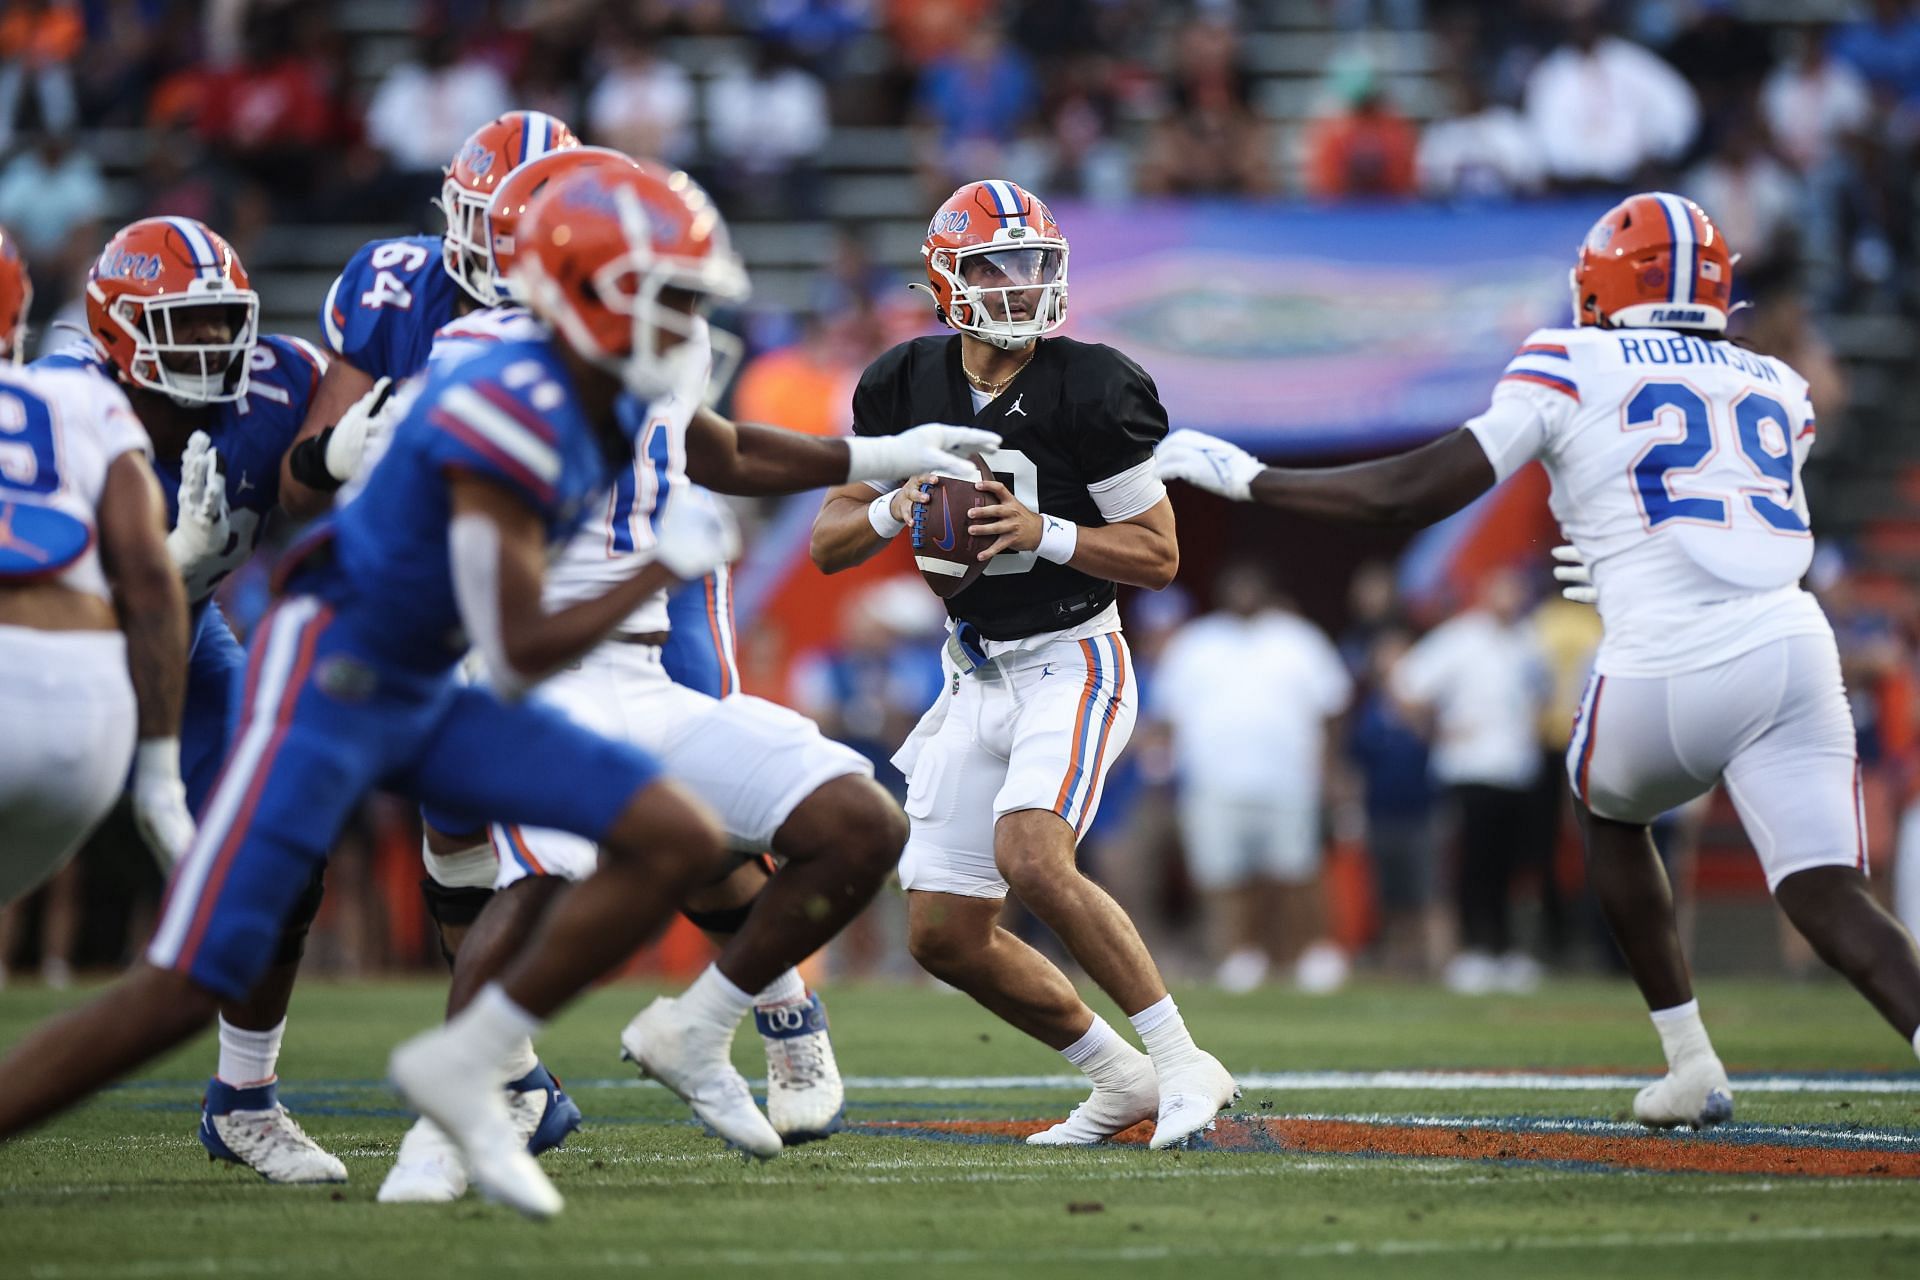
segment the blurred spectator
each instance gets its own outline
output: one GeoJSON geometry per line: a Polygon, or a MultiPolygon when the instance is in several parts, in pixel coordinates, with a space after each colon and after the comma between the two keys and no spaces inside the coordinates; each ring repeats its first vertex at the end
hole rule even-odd
{"type": "Polygon", "coordinates": [[[330,158],[350,129],[324,54],[332,38],[323,9],[316,7],[258,9],[247,24],[244,58],[212,78],[199,112],[200,132],[243,179],[272,193],[284,211],[299,215],[317,182],[331,169],[330,158]]]}
{"type": "Polygon", "coordinates": [[[1589,13],[1574,22],[1567,42],[1544,57],[1526,81],[1525,107],[1553,181],[1569,185],[1650,185],[1658,168],[1678,161],[1697,133],[1700,112],[1693,89],[1651,51],[1602,31],[1597,5],[1588,0],[1589,13]]]}
{"type": "Polygon", "coordinates": [[[997,0],[886,0],[886,24],[888,33],[909,66],[915,68],[925,67],[961,48],[972,31],[992,20],[997,0]]]}
{"type": "Polygon", "coordinates": [[[101,241],[98,222],[107,210],[107,190],[96,163],[66,135],[45,134],[0,170],[0,221],[19,237],[35,279],[35,316],[45,315],[67,297],[84,265],[98,249],[101,241]]]}
{"type": "Polygon", "coordinates": [[[56,991],[71,987],[76,946],[80,928],[84,874],[81,858],[75,857],[64,865],[40,890],[0,907],[0,989],[8,984],[11,963],[20,941],[21,926],[34,903],[38,902],[38,972],[43,985],[56,991]]]}
{"type": "Polygon", "coordinates": [[[1766,150],[1760,124],[1751,111],[1741,110],[1727,120],[1720,145],[1686,178],[1683,191],[1708,211],[1734,251],[1740,255],[1739,269],[1744,273],[1758,273],[1797,254],[1796,223],[1803,207],[1802,191],[1791,172],[1766,150]]]}
{"type": "Polygon", "coordinates": [[[507,85],[500,73],[486,62],[457,60],[454,37],[445,29],[428,32],[417,39],[413,58],[395,66],[381,83],[368,106],[366,118],[368,137],[403,174],[412,175],[419,186],[431,185],[437,194],[442,171],[471,132],[511,108],[507,85]]]}
{"type": "Polygon", "coordinates": [[[85,43],[85,26],[79,5],[71,0],[14,0],[0,17],[0,151],[11,146],[22,94],[31,78],[38,108],[38,127],[45,132],[69,132],[77,122],[76,99],[72,64],[85,43]]]}
{"type": "Polygon", "coordinates": [[[1321,826],[1328,721],[1345,710],[1352,684],[1331,642],[1317,627],[1278,604],[1264,568],[1244,561],[1223,571],[1216,585],[1217,610],[1186,625],[1168,644],[1150,691],[1158,717],[1171,725],[1180,790],[1180,822],[1189,873],[1204,895],[1206,940],[1220,986],[1231,991],[1251,990],[1273,969],[1298,965],[1303,979],[1326,963],[1325,923],[1320,881],[1323,836],[1321,826]]]}
{"type": "Polygon", "coordinates": [[[1537,720],[1541,762],[1535,785],[1536,827],[1528,849],[1534,860],[1518,869],[1535,871],[1539,881],[1544,950],[1555,961],[1564,957],[1570,936],[1568,913],[1558,874],[1558,853],[1570,796],[1565,759],[1602,633],[1601,619],[1595,607],[1566,600],[1556,590],[1550,590],[1531,615],[1549,685],[1537,720]]]}
{"type": "Polygon", "coordinates": [[[1024,55],[1006,44],[996,24],[983,20],[971,29],[962,48],[930,63],[921,76],[916,112],[923,125],[922,165],[931,189],[943,194],[958,183],[1003,170],[1006,147],[1015,139],[1027,117],[1037,105],[1038,84],[1024,55]]]}
{"type": "Polygon", "coordinates": [[[1338,113],[1316,120],[1308,128],[1305,140],[1307,194],[1327,200],[1410,196],[1415,192],[1417,135],[1412,125],[1390,106],[1372,68],[1355,66],[1339,77],[1336,91],[1345,103],[1338,113]]]}
{"type": "Polygon", "coordinates": [[[572,125],[582,120],[581,51],[560,39],[540,35],[529,46],[512,89],[514,103],[520,108],[542,111],[572,125]]]}
{"type": "Polygon", "coordinates": [[[1375,635],[1366,658],[1369,689],[1354,714],[1346,748],[1359,776],[1367,853],[1372,866],[1381,914],[1378,955],[1389,972],[1418,976],[1431,976],[1438,962],[1438,924],[1433,911],[1437,870],[1434,787],[1429,772],[1429,747],[1386,688],[1388,676],[1411,646],[1406,632],[1390,628],[1375,635]]]}
{"type": "Polygon", "coordinates": [[[801,341],[754,356],[742,371],[733,399],[734,416],[740,420],[774,424],[811,435],[828,436],[843,434],[847,425],[847,406],[861,372],[879,350],[879,331],[872,313],[863,309],[830,315],[810,314],[802,318],[801,341]]]}
{"type": "Polygon", "coordinates": [[[1710,136],[1717,135],[1717,125],[1746,110],[1769,66],[1775,61],[1772,34],[1768,28],[1742,18],[1733,0],[1695,0],[1682,31],[1663,46],[1666,60],[1695,92],[1710,136]]]}
{"type": "Polygon", "coordinates": [[[1447,986],[1463,994],[1483,994],[1497,989],[1528,990],[1538,982],[1538,964],[1515,946],[1511,916],[1512,881],[1517,870],[1530,862],[1529,840],[1535,831],[1533,789],[1541,762],[1536,725],[1548,687],[1537,635],[1524,617],[1525,591],[1518,573],[1502,569],[1482,578],[1476,604],[1430,632],[1413,647],[1390,676],[1391,689],[1432,742],[1431,766],[1435,779],[1447,788],[1454,811],[1458,849],[1456,882],[1461,950],[1446,967],[1447,986]]]}
{"type": "Polygon", "coordinates": [[[817,215],[821,204],[814,159],[829,140],[830,125],[827,96],[821,81],[799,64],[790,48],[773,40],[756,41],[751,64],[732,64],[706,85],[706,115],[718,197],[733,216],[811,217],[817,215]]]}
{"type": "Polygon", "coordinates": [[[1833,56],[1857,69],[1874,88],[1886,91],[1896,102],[1909,103],[1920,97],[1920,17],[1912,0],[1872,0],[1869,13],[1836,29],[1832,37],[1833,56]]]}
{"type": "MultiPolygon", "coordinates": [[[[828,261],[812,282],[810,309],[821,315],[830,315],[845,311],[879,308],[911,298],[895,271],[875,261],[873,243],[876,231],[867,225],[843,224],[836,227],[828,261]]],[[[922,312],[918,303],[911,303],[916,313],[922,312]]]]}
{"type": "Polygon", "coordinates": [[[809,67],[822,74],[831,74],[839,65],[846,51],[871,27],[878,7],[872,0],[749,0],[747,26],[761,37],[786,43],[809,67]]]}
{"type": "Polygon", "coordinates": [[[1757,281],[1750,288],[1754,306],[1737,314],[1738,331],[1755,349],[1783,360],[1807,380],[1823,451],[1830,449],[1847,429],[1845,413],[1850,400],[1848,376],[1832,347],[1811,321],[1806,293],[1793,280],[1777,278],[1757,281]]]}
{"type": "Polygon", "coordinates": [[[1868,84],[1856,69],[1830,55],[1825,27],[1814,26],[1801,30],[1794,38],[1793,53],[1776,67],[1764,83],[1761,100],[1767,126],[1782,154],[1804,174],[1811,176],[1836,159],[1846,140],[1865,131],[1873,107],[1868,84]]]}
{"type": "Polygon", "coordinates": [[[1168,108],[1150,136],[1139,163],[1138,187],[1155,195],[1265,194],[1274,188],[1270,136],[1252,103],[1252,78],[1240,63],[1236,36],[1230,23],[1219,19],[1201,19],[1188,23],[1177,36],[1175,63],[1168,87],[1168,108]]]}
{"type": "Polygon", "coordinates": [[[1111,135],[1117,108],[1106,86],[1106,65],[1095,56],[1065,60],[1048,74],[1046,101],[1028,132],[1012,147],[1005,171],[1028,190],[1044,191],[1048,200],[1080,199],[1103,204],[1117,204],[1131,193],[1131,160],[1127,148],[1111,135]]]}
{"type": "Polygon", "coordinates": [[[1385,632],[1399,629],[1401,609],[1394,566],[1386,561],[1374,560],[1361,564],[1349,582],[1347,603],[1349,618],[1347,626],[1338,638],[1338,648],[1351,675],[1357,680],[1365,681],[1374,661],[1373,650],[1376,639],[1385,632]]]}
{"type": "Polygon", "coordinates": [[[1457,109],[1456,114],[1429,124],[1421,137],[1417,160],[1420,189],[1426,194],[1448,198],[1496,198],[1537,192],[1545,180],[1540,148],[1519,111],[1490,99],[1480,79],[1467,73],[1451,76],[1450,87],[1457,109]]]}
{"type": "Polygon", "coordinates": [[[593,142],[633,154],[682,164],[692,151],[691,123],[694,106],[694,89],[685,71],[672,61],[659,57],[645,34],[630,23],[615,23],[605,58],[607,69],[588,97],[586,121],[593,142]]]}

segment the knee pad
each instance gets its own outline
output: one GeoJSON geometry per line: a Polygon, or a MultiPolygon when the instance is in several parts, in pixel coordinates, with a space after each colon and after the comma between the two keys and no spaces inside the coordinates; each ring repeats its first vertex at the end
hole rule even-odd
{"type": "Polygon", "coordinates": [[[438,926],[470,927],[494,895],[494,889],[465,886],[448,886],[437,882],[430,877],[421,879],[420,885],[430,916],[438,926]]]}
{"type": "Polygon", "coordinates": [[[704,932],[728,935],[738,933],[745,923],[752,909],[753,902],[736,907],[706,911],[682,910],[682,915],[691,923],[704,932]]]}
{"type": "Polygon", "coordinates": [[[274,965],[296,964],[303,957],[305,941],[322,905],[324,894],[324,864],[315,869],[283,926],[274,965]]]}

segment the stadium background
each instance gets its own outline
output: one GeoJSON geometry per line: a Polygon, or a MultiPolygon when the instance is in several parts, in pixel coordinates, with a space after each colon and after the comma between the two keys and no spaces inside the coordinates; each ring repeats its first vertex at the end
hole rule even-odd
{"type": "MultiPolygon", "coordinates": [[[[1050,201],[1073,242],[1073,335],[1119,344],[1158,377],[1176,423],[1223,432],[1275,459],[1338,460],[1405,444],[1474,414],[1514,343],[1565,314],[1564,270],[1580,232],[1620,189],[1660,185],[1701,199],[1743,254],[1744,336],[1812,377],[1822,436],[1809,475],[1822,545],[1814,579],[1842,637],[1867,771],[1869,833],[1879,868],[1889,868],[1914,787],[1919,450],[1914,396],[1914,151],[1920,99],[1920,13],[1905,3],[1444,3],[1437,0],[1166,0],[563,0],[498,3],[39,0],[7,4],[0,29],[0,219],[24,240],[39,288],[32,319],[43,342],[61,342],[86,265],[115,224],[146,213],[192,213],[230,235],[263,297],[263,329],[318,337],[317,309],[335,272],[367,238],[440,225],[428,202],[459,138],[503,108],[542,107],[570,121],[585,139],[682,162],[717,193],[755,277],[753,305],[725,322],[748,338],[749,360],[728,394],[739,417],[840,431],[851,382],[871,355],[929,325],[925,301],[907,292],[927,214],[959,180],[992,174],[1020,180],[1050,201]],[[1597,24],[1678,70],[1698,113],[1567,94],[1567,53],[1597,24]]],[[[1306,615],[1350,647],[1383,623],[1375,599],[1358,612],[1347,585],[1364,565],[1394,565],[1389,616],[1428,627],[1467,603],[1488,571],[1515,564],[1546,601],[1544,483],[1536,471],[1425,536],[1309,528],[1181,492],[1182,584],[1125,606],[1143,652],[1188,609],[1206,609],[1215,572],[1234,557],[1257,556],[1306,615]]],[[[932,597],[883,584],[908,570],[902,555],[829,581],[805,564],[811,497],[759,508],[738,595],[746,687],[820,713],[840,733],[869,745],[903,733],[912,698],[849,701],[845,672],[873,662],[912,687],[932,597]]],[[[400,805],[375,805],[341,853],[312,953],[319,968],[358,973],[432,963],[416,895],[417,847],[400,805]]],[[[1197,971],[1201,939],[1171,826],[1165,742],[1144,731],[1088,851],[1180,970],[1197,971]]],[[[159,886],[124,832],[108,831],[57,890],[0,928],[0,960],[110,965],[128,956],[159,886]]],[[[1714,805],[1688,872],[1704,968],[1805,966],[1772,914],[1729,809],[1714,805]]],[[[1334,788],[1329,898],[1335,934],[1364,957],[1378,943],[1363,825],[1334,788]]],[[[1580,902],[1578,853],[1564,824],[1550,863],[1572,906],[1547,959],[1574,970],[1607,963],[1580,902]]],[[[832,963],[841,972],[908,973],[886,905],[832,963]]],[[[237,619],[261,610],[262,563],[226,588],[237,619]]],[[[643,963],[684,969],[699,944],[680,935],[643,963]]]]}

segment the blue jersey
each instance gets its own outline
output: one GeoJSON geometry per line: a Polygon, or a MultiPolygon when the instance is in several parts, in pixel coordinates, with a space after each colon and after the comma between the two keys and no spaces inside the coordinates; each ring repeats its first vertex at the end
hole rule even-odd
{"type": "Polygon", "coordinates": [[[369,242],[355,254],[331,287],[321,310],[321,326],[331,347],[357,369],[375,379],[410,377],[425,368],[435,332],[457,316],[465,293],[443,266],[441,236],[415,236],[369,242]]]}
{"type": "Polygon", "coordinates": [[[550,545],[571,537],[612,476],[598,436],[576,400],[552,338],[506,342],[454,368],[431,374],[394,431],[393,442],[361,494],[321,522],[301,549],[307,565],[293,568],[291,588],[318,596],[334,606],[341,622],[367,649],[406,673],[441,674],[451,670],[466,650],[450,572],[451,472],[473,473],[509,487],[541,515],[550,545]]]}
{"type": "MultiPolygon", "coordinates": [[[[228,500],[232,536],[224,550],[184,570],[189,604],[203,606],[219,583],[251,555],[263,533],[268,515],[278,505],[282,460],[297,435],[326,367],[325,357],[310,343],[292,336],[262,336],[251,353],[247,394],[237,401],[209,406],[198,429],[207,433],[217,454],[228,500]]],[[[33,362],[39,367],[91,369],[112,381],[114,368],[89,344],[78,344],[33,362]]],[[[179,460],[154,459],[154,470],[166,498],[169,527],[178,519],[179,460]]]]}

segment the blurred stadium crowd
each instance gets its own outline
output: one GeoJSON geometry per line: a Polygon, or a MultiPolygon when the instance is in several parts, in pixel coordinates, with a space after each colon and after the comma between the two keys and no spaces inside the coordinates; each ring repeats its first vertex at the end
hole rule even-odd
{"type": "MultiPolygon", "coordinates": [[[[1911,420],[1912,322],[1920,312],[1914,160],[1920,141],[1920,4],[1537,0],[594,0],[10,0],[0,20],[0,219],[24,244],[39,288],[32,322],[54,344],[105,233],[135,215],[189,213],[227,232],[262,290],[265,328],[313,335],[319,297],[354,246],[410,225],[433,230],[441,169],[471,128],[514,106],[564,117],[586,140],[682,163],[718,195],[756,272],[756,302],[736,318],[752,353],[730,395],[736,417],[839,432],[852,382],[874,354],[929,322],[905,291],[925,214],[960,180],[1005,175],[1052,200],[1483,201],[1671,187],[1707,206],[1740,254],[1748,340],[1809,374],[1826,436],[1855,462],[1830,474],[1817,513],[1850,535],[1823,544],[1815,581],[1842,640],[1867,772],[1868,830],[1883,867],[1905,853],[1909,925],[1920,926],[1919,523],[1860,515],[1875,503],[1917,509],[1920,450],[1888,444],[1911,420]]],[[[1281,556],[1211,567],[1127,606],[1150,716],[1113,781],[1087,852],[1165,954],[1232,987],[1285,978],[1319,989],[1340,982],[1350,959],[1472,990],[1529,988],[1547,966],[1604,964],[1609,954],[1585,905],[1558,761],[1599,622],[1551,594],[1542,561],[1484,576],[1470,599],[1403,600],[1387,562],[1355,574],[1349,599],[1305,616],[1285,601],[1288,565],[1281,556]],[[1224,648],[1245,670],[1231,689],[1216,677],[1224,648]]],[[[870,587],[851,603],[837,639],[749,682],[802,708],[881,766],[937,686],[938,602],[911,577],[870,587]]],[[[59,980],[73,961],[113,963],[143,928],[155,883],[138,856],[105,839],[29,910],[0,919],[0,961],[59,980]]],[[[344,969],[425,961],[410,833],[399,810],[372,814],[336,864],[316,954],[344,969]]],[[[1753,884],[1709,857],[1725,817],[1709,804],[1670,819],[1664,844],[1690,900],[1753,884]]],[[[895,906],[883,902],[834,958],[843,973],[907,974],[895,906]]],[[[265,587],[257,572],[229,584],[236,621],[258,614],[265,587]]]]}

